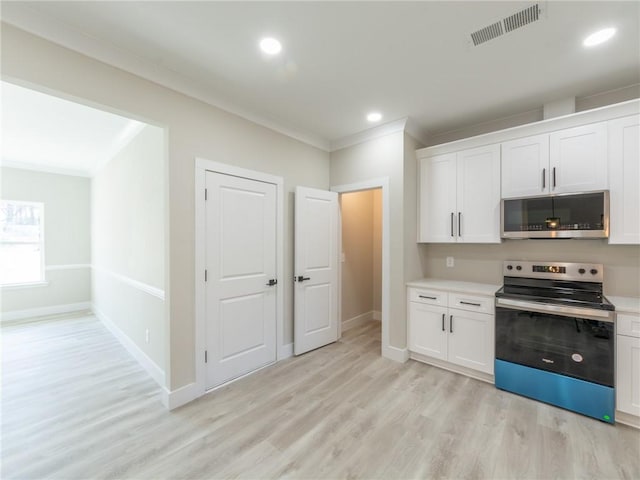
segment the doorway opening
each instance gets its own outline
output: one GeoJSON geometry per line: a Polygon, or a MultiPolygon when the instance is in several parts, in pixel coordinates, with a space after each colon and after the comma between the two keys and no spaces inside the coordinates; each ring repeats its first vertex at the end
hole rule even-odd
{"type": "Polygon", "coordinates": [[[352,328],[371,327],[370,333],[380,332],[374,341],[380,343],[381,355],[391,359],[395,357],[389,342],[390,304],[390,242],[389,219],[389,179],[384,177],[367,180],[356,183],[334,186],[330,189],[340,194],[341,224],[341,236],[340,245],[344,254],[340,263],[340,311],[339,315],[341,331],[349,332],[352,328]],[[366,224],[370,223],[370,228],[359,229],[369,233],[351,231],[361,222],[366,224]],[[358,243],[358,238],[364,239],[365,248],[358,243]],[[365,265],[364,270],[358,270],[357,263],[365,265]],[[357,204],[361,203],[368,206],[360,210],[357,204]],[[350,194],[363,194],[360,197],[356,195],[350,198],[350,194]],[[366,298],[368,293],[370,301],[366,298]]]}
{"type": "Polygon", "coordinates": [[[364,335],[380,341],[381,335],[382,299],[382,188],[371,189],[344,193],[340,195],[342,240],[341,247],[341,323],[343,334],[352,330],[346,337],[364,335]]]}

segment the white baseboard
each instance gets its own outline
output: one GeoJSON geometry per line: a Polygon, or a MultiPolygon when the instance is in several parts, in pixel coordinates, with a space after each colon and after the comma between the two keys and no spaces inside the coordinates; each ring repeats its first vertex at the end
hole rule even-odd
{"type": "Polygon", "coordinates": [[[382,315],[381,311],[375,311],[374,309],[373,314],[373,320],[380,321],[381,321],[382,317],[382,315]]]}
{"type": "Polygon", "coordinates": [[[402,363],[407,362],[409,358],[409,354],[406,348],[403,349],[395,347],[389,345],[389,346],[383,348],[382,355],[386,358],[402,363]]]}
{"type": "Polygon", "coordinates": [[[0,314],[0,322],[10,322],[27,319],[52,315],[74,312],[91,309],[91,302],[81,302],[72,304],[50,306],[16,311],[11,311],[0,314]]]}
{"type": "Polygon", "coordinates": [[[410,357],[411,359],[437,367],[446,370],[469,377],[492,384],[495,384],[494,375],[482,372],[462,366],[453,364],[449,362],[433,358],[428,356],[413,352],[411,352],[410,357]]]}
{"type": "Polygon", "coordinates": [[[620,423],[640,430],[640,417],[616,410],[615,415],[615,419],[616,423],[620,423]]]}
{"type": "Polygon", "coordinates": [[[364,325],[368,322],[374,320],[374,311],[369,311],[346,320],[342,322],[342,333],[350,329],[364,325]]]}
{"type": "Polygon", "coordinates": [[[170,392],[165,386],[163,389],[162,403],[168,410],[172,410],[188,403],[199,397],[203,394],[198,387],[198,386],[195,382],[186,385],[170,392]]]}
{"type": "Polygon", "coordinates": [[[293,356],[293,343],[289,343],[282,346],[277,361],[283,360],[289,358],[293,356]]]}
{"type": "Polygon", "coordinates": [[[154,361],[150,359],[144,351],[143,351],[105,314],[92,304],[91,308],[95,315],[103,324],[138,362],[163,389],[165,385],[165,373],[154,361]]]}

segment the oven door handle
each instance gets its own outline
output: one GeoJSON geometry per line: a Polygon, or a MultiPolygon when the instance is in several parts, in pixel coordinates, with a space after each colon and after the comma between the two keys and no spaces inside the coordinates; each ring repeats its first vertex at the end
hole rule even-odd
{"type": "Polygon", "coordinates": [[[547,304],[502,298],[496,298],[496,307],[500,307],[517,310],[554,314],[561,316],[573,317],[600,321],[614,323],[615,315],[615,311],[602,310],[587,308],[580,308],[565,306],[547,304]]]}

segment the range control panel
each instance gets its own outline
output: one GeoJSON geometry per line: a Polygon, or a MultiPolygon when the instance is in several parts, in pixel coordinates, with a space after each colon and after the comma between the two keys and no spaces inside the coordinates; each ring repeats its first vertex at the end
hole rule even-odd
{"type": "Polygon", "coordinates": [[[603,283],[603,264],[553,262],[543,261],[545,262],[513,261],[505,261],[503,265],[503,275],[513,277],[534,278],[553,279],[575,281],[596,282],[603,283]]]}

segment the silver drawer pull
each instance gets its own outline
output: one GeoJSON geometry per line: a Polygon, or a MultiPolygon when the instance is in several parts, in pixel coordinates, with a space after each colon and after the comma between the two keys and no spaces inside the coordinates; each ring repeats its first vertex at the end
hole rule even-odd
{"type": "Polygon", "coordinates": [[[461,304],[473,306],[479,307],[482,305],[479,303],[474,303],[470,302],[460,301],[459,303],[461,304]]]}
{"type": "Polygon", "coordinates": [[[438,299],[437,298],[437,297],[428,296],[418,295],[419,298],[434,300],[438,299]]]}

